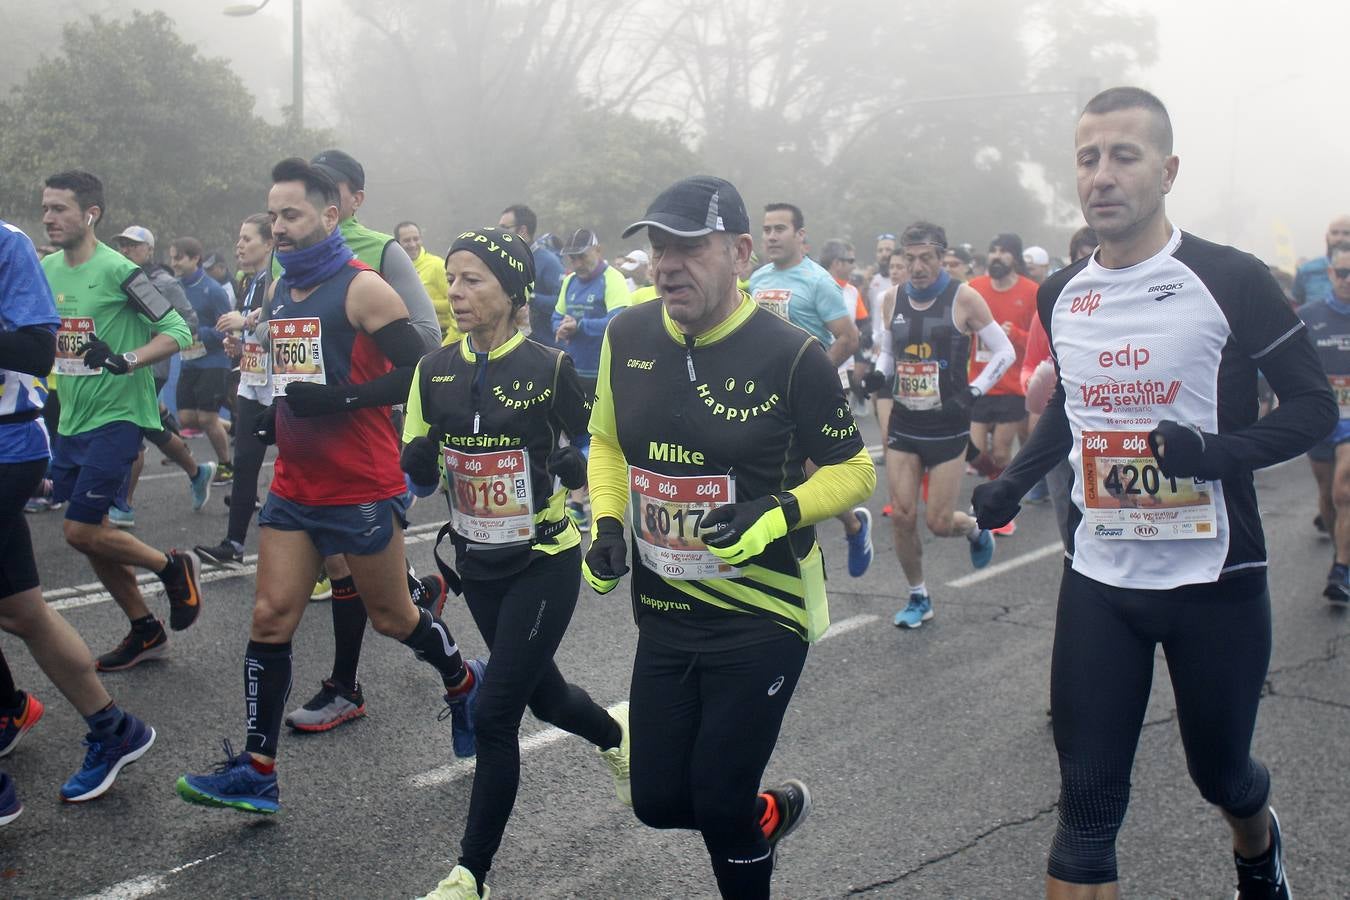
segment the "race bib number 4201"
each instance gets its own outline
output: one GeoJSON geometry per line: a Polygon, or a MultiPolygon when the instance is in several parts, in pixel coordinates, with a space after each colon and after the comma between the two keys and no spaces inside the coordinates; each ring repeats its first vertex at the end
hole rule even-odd
{"type": "Polygon", "coordinates": [[[54,370],[59,376],[82,376],[101,375],[104,370],[87,368],[84,364],[82,350],[95,333],[93,318],[87,317],[61,317],[57,335],[56,356],[54,370]]]}
{"type": "Polygon", "coordinates": [[[894,400],[907,409],[915,411],[937,410],[941,408],[942,402],[940,387],[940,367],[937,361],[897,362],[894,395],[894,400]]]}
{"type": "Polygon", "coordinates": [[[1170,478],[1162,474],[1150,449],[1145,432],[1113,431],[1098,432],[1082,432],[1082,461],[1085,519],[1091,535],[1102,539],[1137,540],[1211,539],[1217,537],[1217,523],[1213,487],[1209,482],[1194,478],[1170,478]]]}
{"type": "Polygon", "coordinates": [[[443,452],[449,490],[452,529],[460,536],[473,543],[500,546],[529,543],[535,535],[534,517],[527,450],[511,450],[471,454],[445,448],[443,452]]]}
{"type": "Polygon", "coordinates": [[[286,385],[292,382],[306,382],[326,384],[322,346],[321,320],[317,318],[278,319],[269,323],[273,372],[273,396],[284,396],[286,385]]]}
{"type": "Polygon", "coordinates": [[[641,562],[652,571],[670,579],[689,580],[735,577],[737,570],[710,552],[698,534],[702,519],[712,509],[734,501],[734,483],[729,475],[685,476],[669,476],[629,466],[633,529],[641,562]]]}

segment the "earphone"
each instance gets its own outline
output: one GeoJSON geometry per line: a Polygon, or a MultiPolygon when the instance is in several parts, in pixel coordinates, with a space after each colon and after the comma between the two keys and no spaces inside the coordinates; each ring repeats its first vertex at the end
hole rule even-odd
{"type": "Polygon", "coordinates": [[[94,218],[92,214],[88,214],[86,218],[86,225],[92,227],[94,223],[94,218]]]}

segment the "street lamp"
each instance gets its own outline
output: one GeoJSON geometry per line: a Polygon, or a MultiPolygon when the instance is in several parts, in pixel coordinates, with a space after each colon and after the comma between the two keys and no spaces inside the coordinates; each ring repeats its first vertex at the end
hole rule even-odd
{"type": "MultiPolygon", "coordinates": [[[[292,0],[293,63],[292,82],[292,118],[297,128],[302,128],[304,123],[303,102],[303,51],[302,0],[292,0]]],[[[266,7],[270,0],[263,0],[256,4],[231,4],[224,7],[222,11],[225,15],[237,17],[253,15],[266,7]]]]}

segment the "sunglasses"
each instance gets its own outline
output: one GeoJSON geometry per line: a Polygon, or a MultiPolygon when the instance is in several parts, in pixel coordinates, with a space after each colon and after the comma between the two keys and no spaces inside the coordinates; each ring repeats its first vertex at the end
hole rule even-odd
{"type": "Polygon", "coordinates": [[[1340,268],[1339,267],[1331,269],[1337,279],[1342,280],[1350,279],[1350,268],[1340,268]]]}

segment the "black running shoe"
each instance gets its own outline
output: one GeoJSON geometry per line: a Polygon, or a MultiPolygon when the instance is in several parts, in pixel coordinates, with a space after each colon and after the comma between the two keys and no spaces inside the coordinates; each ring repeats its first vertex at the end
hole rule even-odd
{"type": "Polygon", "coordinates": [[[1350,567],[1335,563],[1328,574],[1323,596],[1329,601],[1342,606],[1350,605],[1350,567]]]}
{"type": "Polygon", "coordinates": [[[229,539],[222,541],[219,545],[211,546],[198,545],[194,548],[194,552],[205,561],[220,566],[241,565],[243,561],[243,553],[235,549],[234,545],[229,539]]]}
{"type": "Polygon", "coordinates": [[[1292,895],[1284,867],[1282,839],[1278,817],[1272,808],[1270,826],[1271,844],[1268,852],[1257,861],[1248,861],[1234,854],[1238,878],[1238,884],[1233,900],[1291,900],[1292,895]]]}
{"type": "Polygon", "coordinates": [[[168,550],[170,565],[160,577],[165,587],[170,606],[170,629],[177,631],[184,630],[192,625],[200,614],[202,597],[198,578],[199,560],[193,551],[168,550]]]}
{"type": "Polygon", "coordinates": [[[441,618],[447,595],[447,590],[445,582],[442,576],[435,574],[417,579],[418,588],[413,594],[414,603],[418,606],[429,611],[434,618],[441,618]]]}
{"type": "Polygon", "coordinates": [[[167,648],[167,636],[161,623],[157,621],[155,630],[148,632],[142,632],[132,629],[116,648],[98,657],[96,661],[97,670],[103,672],[127,670],[149,659],[157,659],[163,656],[167,648]]]}
{"type": "Polygon", "coordinates": [[[763,792],[773,797],[777,805],[780,820],[766,836],[771,848],[775,848],[779,842],[797,828],[809,814],[812,804],[810,792],[804,783],[792,778],[775,788],[767,789],[763,792]]]}

